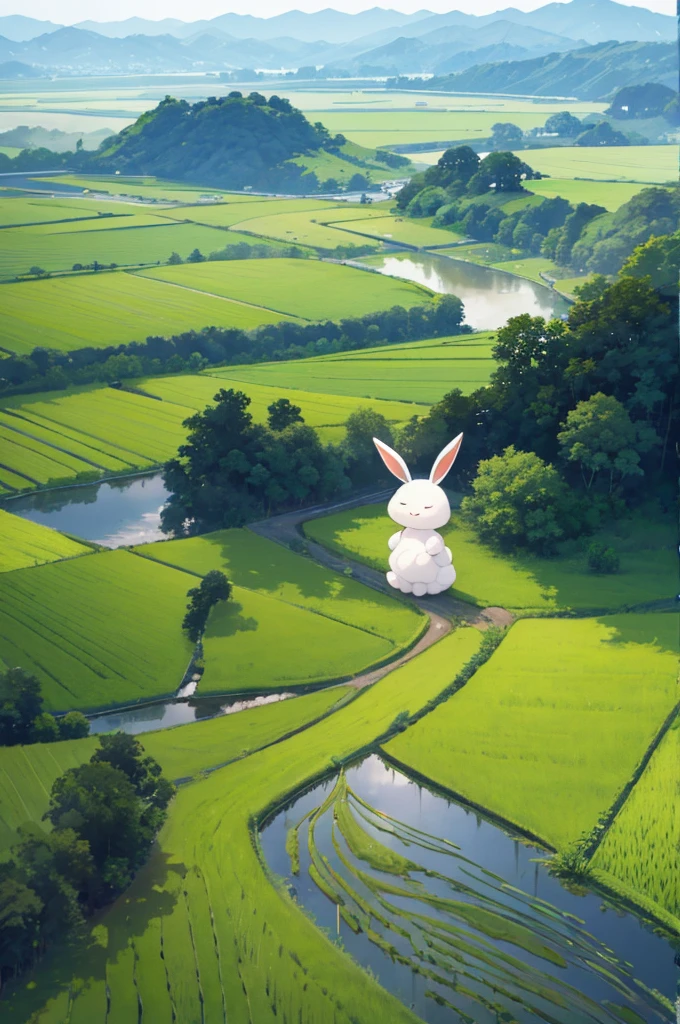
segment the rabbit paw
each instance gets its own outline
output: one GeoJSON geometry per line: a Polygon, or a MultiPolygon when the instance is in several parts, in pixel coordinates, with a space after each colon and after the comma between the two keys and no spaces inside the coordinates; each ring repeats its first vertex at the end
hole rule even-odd
{"type": "Polygon", "coordinates": [[[415,558],[415,564],[419,566],[423,566],[428,565],[431,561],[431,556],[426,552],[420,552],[415,558]]]}
{"type": "Polygon", "coordinates": [[[444,567],[450,565],[452,562],[452,555],[451,551],[447,546],[442,551],[433,558],[437,566],[444,567]]]}
{"type": "Polygon", "coordinates": [[[387,582],[395,589],[399,589],[399,584],[397,576],[393,571],[389,571],[386,575],[387,582]]]}
{"type": "Polygon", "coordinates": [[[420,597],[427,593],[428,588],[426,584],[422,583],[414,583],[413,586],[412,591],[415,596],[420,597]]]}
{"type": "Polygon", "coordinates": [[[425,550],[430,556],[438,555],[442,551],[444,546],[442,538],[438,536],[428,538],[428,539],[425,543],[425,550]]]}

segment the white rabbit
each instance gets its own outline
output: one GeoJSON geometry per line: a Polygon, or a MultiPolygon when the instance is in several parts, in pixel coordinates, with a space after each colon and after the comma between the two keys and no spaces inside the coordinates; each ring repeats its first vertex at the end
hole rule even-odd
{"type": "Polygon", "coordinates": [[[404,484],[396,492],[388,504],[388,513],[392,520],[404,528],[390,537],[388,544],[391,554],[389,559],[390,571],[386,575],[387,580],[395,589],[418,596],[439,593],[451,587],[456,578],[451,552],[436,529],[448,523],[451,514],[448,498],[439,484],[451,469],[462,443],[462,432],[440,452],[435,461],[428,480],[413,480],[405,462],[399,454],[377,438],[373,440],[386,466],[404,484]]]}

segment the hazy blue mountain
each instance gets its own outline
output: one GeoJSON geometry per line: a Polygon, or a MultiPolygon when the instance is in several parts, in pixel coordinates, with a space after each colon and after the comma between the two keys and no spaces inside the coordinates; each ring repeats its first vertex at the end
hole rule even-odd
{"type": "Polygon", "coordinates": [[[15,41],[24,41],[32,39],[43,34],[55,31],[63,26],[47,21],[43,21],[21,15],[0,16],[0,36],[15,41]]]}
{"type": "MultiPolygon", "coordinates": [[[[45,77],[47,72],[42,68],[36,68],[30,65],[17,61],[5,61],[0,64],[0,80],[8,81],[12,80],[33,79],[45,77]]],[[[12,143],[1,143],[4,145],[12,145],[12,143]]]]}

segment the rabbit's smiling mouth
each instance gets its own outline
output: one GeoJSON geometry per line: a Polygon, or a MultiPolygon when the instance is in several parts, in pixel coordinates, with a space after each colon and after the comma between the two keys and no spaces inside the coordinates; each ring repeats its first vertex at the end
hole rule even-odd
{"type": "Polygon", "coordinates": [[[418,516],[421,514],[417,513],[410,512],[409,514],[412,516],[418,516]]]}

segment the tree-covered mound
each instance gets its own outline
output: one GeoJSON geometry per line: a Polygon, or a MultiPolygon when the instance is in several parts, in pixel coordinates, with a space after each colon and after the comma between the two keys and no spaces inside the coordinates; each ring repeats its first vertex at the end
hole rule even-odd
{"type": "Polygon", "coordinates": [[[321,123],[313,124],[287,100],[274,95],[267,99],[256,91],[245,97],[237,91],[228,95],[191,104],[168,96],[154,109],[141,115],[136,122],[105,142],[88,163],[89,170],[130,174],[148,174],[233,189],[249,187],[259,190],[314,191],[319,183],[310,166],[322,150],[343,160],[341,149],[346,142],[343,136],[332,137],[321,123]],[[310,162],[293,163],[293,158],[310,156],[310,162]]]}

